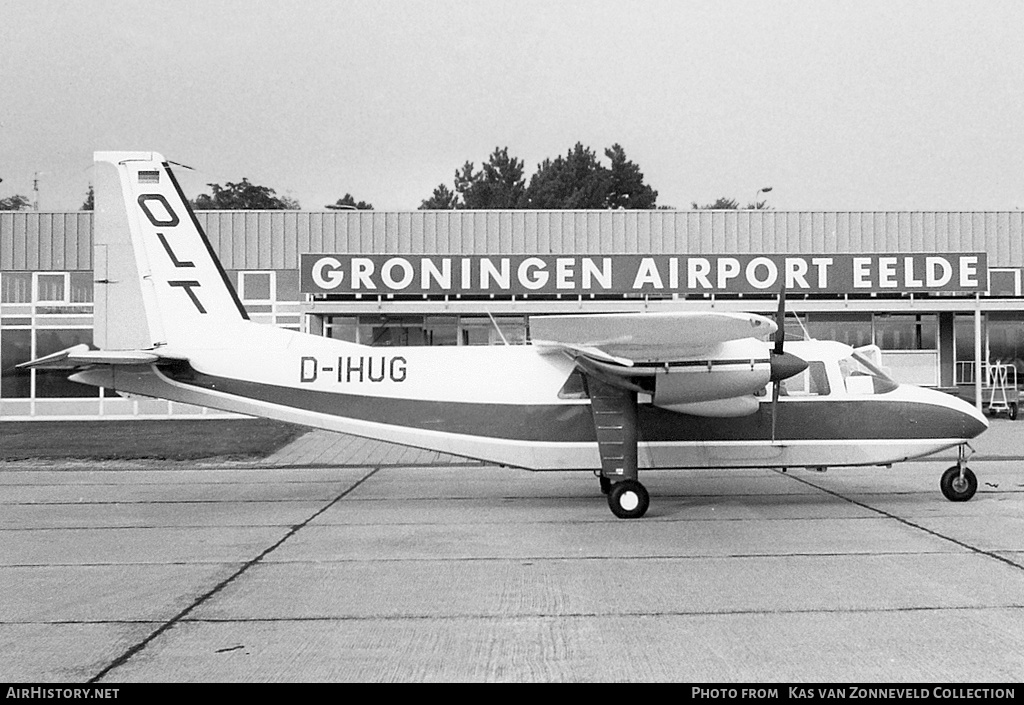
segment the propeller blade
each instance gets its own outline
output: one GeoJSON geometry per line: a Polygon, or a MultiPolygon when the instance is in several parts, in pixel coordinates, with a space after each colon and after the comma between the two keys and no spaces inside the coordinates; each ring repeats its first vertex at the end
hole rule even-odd
{"type": "Polygon", "coordinates": [[[774,349],[770,357],[770,379],[773,383],[771,414],[771,440],[774,444],[776,438],[778,404],[781,381],[807,368],[808,363],[797,356],[784,352],[785,328],[785,299],[786,291],[784,278],[780,284],[776,322],[777,326],[774,349]]]}
{"type": "Polygon", "coordinates": [[[775,381],[773,385],[771,415],[771,440],[773,444],[776,439],[777,416],[778,402],[780,391],[780,381],[775,381]]]}
{"type": "Polygon", "coordinates": [[[775,335],[775,341],[774,352],[777,356],[782,354],[785,337],[785,300],[786,292],[784,280],[780,288],[778,306],[776,317],[776,322],[778,329],[775,335]]]}

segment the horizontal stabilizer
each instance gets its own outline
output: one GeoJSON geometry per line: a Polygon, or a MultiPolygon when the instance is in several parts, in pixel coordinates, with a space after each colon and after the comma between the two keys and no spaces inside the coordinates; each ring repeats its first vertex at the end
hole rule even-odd
{"type": "Polygon", "coordinates": [[[80,344],[61,351],[17,365],[21,369],[74,369],[90,365],[127,365],[150,364],[163,359],[174,359],[179,360],[185,358],[142,350],[117,351],[92,350],[85,344],[80,344]]]}

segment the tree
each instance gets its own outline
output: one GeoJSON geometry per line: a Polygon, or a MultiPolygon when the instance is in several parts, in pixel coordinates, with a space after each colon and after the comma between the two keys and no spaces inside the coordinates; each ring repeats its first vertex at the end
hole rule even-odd
{"type": "Polygon", "coordinates": [[[545,159],[531,179],[526,195],[528,207],[540,209],[606,209],[607,194],[610,183],[610,173],[600,165],[594,152],[577,142],[564,158],[560,156],[553,160],[545,159]]]}
{"type": "Polygon", "coordinates": [[[223,186],[216,184],[206,184],[211,188],[212,194],[201,194],[192,201],[192,207],[197,210],[226,209],[249,210],[296,210],[300,208],[298,202],[288,197],[277,197],[274,189],[250,183],[247,178],[243,178],[241,182],[236,183],[228,182],[223,186]]]}
{"type": "Polygon", "coordinates": [[[92,184],[90,184],[87,193],[86,198],[81,207],[80,210],[85,211],[90,211],[94,210],[94,188],[92,184]]]}
{"type": "Polygon", "coordinates": [[[540,164],[527,189],[527,202],[531,208],[556,209],[656,209],[657,191],[643,183],[644,177],[638,166],[627,159],[624,149],[617,143],[603,152],[612,165],[608,168],[600,163],[595,152],[578,142],[564,157],[558,156],[554,161],[546,160],[540,164]]]}
{"type": "Polygon", "coordinates": [[[606,208],[643,209],[655,209],[658,192],[642,182],[644,178],[637,165],[627,159],[623,148],[617,143],[605,150],[605,155],[611,160],[611,165],[606,195],[606,208]]]}
{"type": "Polygon", "coordinates": [[[565,155],[542,161],[526,186],[523,175],[523,161],[508,156],[508,148],[496,148],[479,172],[469,160],[455,173],[454,193],[442,184],[435,189],[432,197],[421,202],[420,209],[519,209],[655,209],[658,192],[644,183],[644,177],[638,166],[627,158],[624,149],[617,143],[603,152],[610,161],[610,167],[603,166],[594,151],[578,142],[565,155]]]}
{"type": "MultiPolygon", "coordinates": [[[[695,202],[691,203],[694,210],[735,210],[739,209],[739,200],[720,197],[714,203],[701,206],[695,202]]],[[[749,203],[742,209],[755,210],[766,210],[771,208],[766,205],[767,201],[758,201],[754,203],[749,203]]]]}
{"type": "Polygon", "coordinates": [[[346,193],[344,197],[336,201],[335,204],[325,206],[330,209],[344,209],[367,210],[373,210],[373,205],[367,202],[363,201],[356,202],[352,194],[346,193]]]}
{"type": "Polygon", "coordinates": [[[29,210],[31,207],[31,202],[27,197],[20,195],[15,195],[7,198],[0,199],[0,211],[12,211],[29,210]]]}
{"type": "Polygon", "coordinates": [[[731,199],[724,197],[719,197],[714,203],[701,206],[695,202],[691,203],[694,210],[735,210],[739,208],[739,202],[735,199],[731,199]]]}
{"type": "Polygon", "coordinates": [[[467,161],[460,170],[455,172],[455,190],[461,199],[461,203],[457,202],[457,207],[468,209],[513,209],[522,208],[525,189],[524,164],[521,160],[508,156],[508,147],[502,148],[496,147],[488,162],[483,164],[479,172],[475,172],[473,163],[467,161]]]}
{"type": "Polygon", "coordinates": [[[457,195],[450,190],[446,185],[442,184],[435,188],[432,195],[429,199],[422,201],[419,210],[450,210],[458,208],[459,203],[457,195]]]}

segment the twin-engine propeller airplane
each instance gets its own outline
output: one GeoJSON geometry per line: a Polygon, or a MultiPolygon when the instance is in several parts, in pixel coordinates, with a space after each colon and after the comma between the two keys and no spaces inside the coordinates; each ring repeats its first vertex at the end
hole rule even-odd
{"type": "Polygon", "coordinates": [[[965,463],[964,445],[987,428],[987,420],[969,404],[940,392],[894,383],[864,354],[837,342],[784,342],[784,328],[760,315],[716,312],[636,313],[535,316],[530,321],[532,344],[516,346],[375,348],[251,322],[167,163],[159,154],[146,152],[97,152],[96,297],[95,350],[83,344],[24,364],[31,368],[74,368],[72,380],[126,392],[274,419],[532,469],[592,469],[616,517],[639,518],[648,510],[649,494],[637,478],[639,468],[824,467],[889,464],[960,446],[960,461],[941,476],[941,490],[950,501],[966,501],[976,492],[977,480],[965,463]]]}

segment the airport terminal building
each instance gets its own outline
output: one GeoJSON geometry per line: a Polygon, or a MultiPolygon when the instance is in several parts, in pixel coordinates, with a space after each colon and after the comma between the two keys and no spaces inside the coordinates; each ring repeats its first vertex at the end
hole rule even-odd
{"type": "MultiPolygon", "coordinates": [[[[615,211],[200,211],[196,215],[253,321],[376,346],[522,344],[530,340],[530,317],[541,314],[715,309],[773,314],[782,285],[787,292],[787,336],[838,340],[855,346],[876,345],[897,380],[948,389],[989,378],[995,369],[1024,374],[1024,318],[1021,271],[1024,266],[1024,212],[836,212],[619,210],[615,211]]],[[[18,370],[15,365],[80,343],[92,343],[93,307],[106,276],[93,248],[93,212],[1,212],[0,223],[0,420],[185,416],[215,412],[168,401],[122,397],[116,393],[70,382],[61,370],[18,370]]]]}

